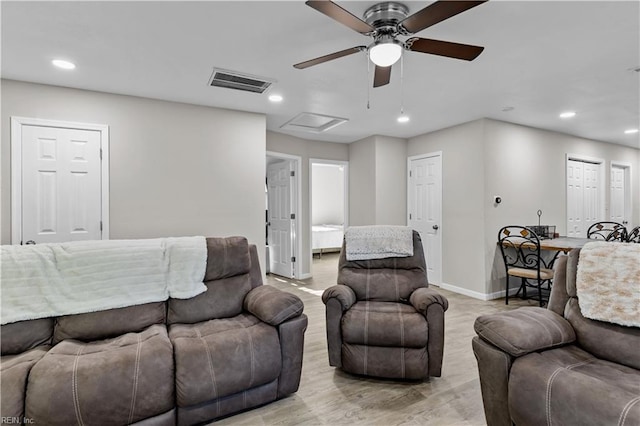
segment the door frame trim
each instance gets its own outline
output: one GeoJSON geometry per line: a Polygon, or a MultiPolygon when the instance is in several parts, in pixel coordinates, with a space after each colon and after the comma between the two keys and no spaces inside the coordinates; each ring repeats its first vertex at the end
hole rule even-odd
{"type": "Polygon", "coordinates": [[[439,234],[439,254],[440,252],[439,261],[440,283],[433,283],[436,285],[442,284],[444,275],[443,264],[443,231],[444,227],[443,206],[444,168],[443,151],[435,151],[427,153],[407,157],[406,187],[407,193],[406,216],[406,222],[408,226],[410,222],[409,216],[410,214],[410,194],[411,190],[410,181],[411,161],[439,156],[440,160],[440,201],[439,199],[440,211],[439,213],[442,226],[440,226],[441,231],[439,234]]]}
{"type": "Polygon", "coordinates": [[[301,266],[302,252],[301,241],[302,219],[301,215],[302,209],[301,175],[302,157],[294,155],[270,151],[266,151],[265,157],[270,157],[279,158],[292,161],[295,174],[295,178],[294,180],[296,187],[293,193],[294,193],[296,200],[292,204],[293,212],[296,216],[294,230],[294,235],[292,235],[294,256],[295,256],[297,261],[293,268],[293,278],[297,279],[301,279],[301,266]]]}
{"type": "Polygon", "coordinates": [[[110,231],[109,224],[109,126],[102,124],[72,122],[56,120],[11,116],[10,120],[11,124],[10,132],[11,152],[11,244],[20,244],[22,240],[22,205],[21,201],[22,191],[22,126],[29,125],[33,126],[61,128],[96,131],[100,132],[100,147],[102,151],[102,156],[100,164],[101,172],[101,216],[102,224],[101,239],[108,240],[110,231]]]}

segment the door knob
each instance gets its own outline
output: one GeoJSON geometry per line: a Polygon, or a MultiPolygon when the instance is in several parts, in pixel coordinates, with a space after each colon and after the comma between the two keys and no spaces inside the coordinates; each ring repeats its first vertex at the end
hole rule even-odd
{"type": "Polygon", "coordinates": [[[440,227],[436,224],[435,226],[434,224],[432,228],[435,230],[438,230],[439,228],[440,227]]]}

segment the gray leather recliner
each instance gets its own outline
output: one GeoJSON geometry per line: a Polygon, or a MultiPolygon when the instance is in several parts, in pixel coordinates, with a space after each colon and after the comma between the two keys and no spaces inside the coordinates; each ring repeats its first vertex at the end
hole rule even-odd
{"type": "Polygon", "coordinates": [[[329,364],[351,373],[385,378],[406,379],[422,379],[441,375],[444,339],[444,313],[448,307],[448,300],[428,285],[425,261],[421,239],[417,232],[413,231],[414,256],[358,261],[347,261],[344,242],[339,261],[338,284],[325,290],[322,299],[326,306],[326,319],[329,359],[329,364]]]}

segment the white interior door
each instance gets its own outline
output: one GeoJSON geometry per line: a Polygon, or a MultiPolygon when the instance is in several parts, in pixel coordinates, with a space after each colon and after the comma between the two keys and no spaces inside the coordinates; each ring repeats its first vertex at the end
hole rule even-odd
{"type": "Polygon", "coordinates": [[[582,161],[574,159],[567,159],[566,185],[567,191],[567,236],[571,237],[586,238],[588,228],[596,222],[605,220],[602,202],[602,163],[586,161],[582,161]]]}
{"type": "Polygon", "coordinates": [[[21,216],[21,243],[45,243],[81,240],[96,240],[102,238],[102,204],[101,131],[31,125],[21,125],[21,188],[19,197],[21,216]]]}
{"type": "Polygon", "coordinates": [[[629,192],[627,189],[627,179],[628,167],[613,164],[611,165],[610,188],[610,220],[620,223],[624,225],[628,225],[628,218],[630,207],[629,192]]]}
{"type": "Polygon", "coordinates": [[[408,225],[420,233],[425,253],[429,282],[439,286],[442,282],[442,225],[441,221],[442,211],[442,168],[441,153],[419,157],[413,157],[409,159],[408,206],[408,225]]]}
{"type": "Polygon", "coordinates": [[[292,235],[293,224],[292,211],[292,185],[291,185],[293,166],[292,161],[284,160],[267,166],[268,208],[268,244],[270,248],[270,272],[284,277],[293,278],[292,235]]]}

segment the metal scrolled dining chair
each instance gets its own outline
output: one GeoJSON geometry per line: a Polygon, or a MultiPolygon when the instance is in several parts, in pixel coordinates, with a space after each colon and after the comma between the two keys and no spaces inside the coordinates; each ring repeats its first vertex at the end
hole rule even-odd
{"type": "Polygon", "coordinates": [[[513,225],[502,227],[498,234],[498,242],[505,265],[506,275],[506,292],[505,303],[508,304],[509,298],[509,277],[517,277],[522,280],[516,296],[522,292],[522,298],[538,300],[540,306],[544,306],[548,299],[551,288],[554,271],[552,267],[553,260],[547,262],[541,255],[540,241],[538,236],[528,227],[513,225]],[[536,290],[534,296],[527,296],[527,288],[532,288],[536,290]]]}
{"type": "Polygon", "coordinates": [[[640,243],[640,226],[637,226],[628,232],[626,241],[632,243],[640,243]]]}
{"type": "Polygon", "coordinates": [[[616,241],[623,242],[627,241],[627,231],[624,225],[616,222],[608,221],[603,221],[595,223],[588,228],[587,234],[587,238],[609,241],[616,241]]]}

